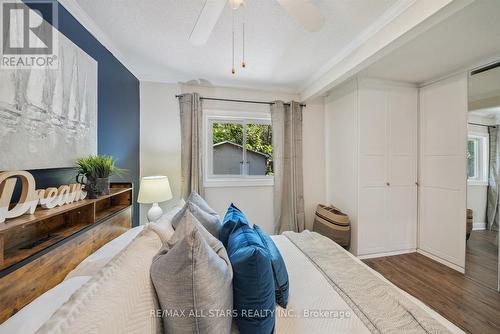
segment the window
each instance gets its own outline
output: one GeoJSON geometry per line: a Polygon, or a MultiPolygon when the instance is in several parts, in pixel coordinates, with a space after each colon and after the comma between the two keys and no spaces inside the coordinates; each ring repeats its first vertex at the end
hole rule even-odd
{"type": "Polygon", "coordinates": [[[273,162],[272,129],[270,118],[234,117],[209,115],[206,119],[206,147],[205,151],[206,157],[205,186],[253,185],[272,185],[273,179],[273,162]]]}
{"type": "Polygon", "coordinates": [[[489,163],[488,158],[489,142],[488,144],[489,139],[487,134],[479,133],[470,133],[468,137],[467,146],[467,172],[468,180],[469,184],[487,184],[488,180],[489,163]]]}

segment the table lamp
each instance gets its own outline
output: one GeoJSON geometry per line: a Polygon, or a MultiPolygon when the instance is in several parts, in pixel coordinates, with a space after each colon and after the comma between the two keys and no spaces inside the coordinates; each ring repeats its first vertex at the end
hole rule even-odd
{"type": "Polygon", "coordinates": [[[160,218],[163,213],[162,209],[157,203],[162,202],[172,199],[172,195],[169,183],[168,176],[148,176],[141,179],[140,187],[138,197],[138,202],[144,204],[152,204],[152,206],[147,213],[147,217],[149,222],[153,222],[160,218]]]}

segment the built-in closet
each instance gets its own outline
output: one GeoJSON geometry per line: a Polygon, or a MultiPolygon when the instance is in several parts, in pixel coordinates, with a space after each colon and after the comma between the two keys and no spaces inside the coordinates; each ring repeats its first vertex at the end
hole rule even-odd
{"type": "Polygon", "coordinates": [[[327,200],[350,215],[352,223],[352,243],[351,251],[358,256],[365,256],[414,251],[417,246],[417,158],[418,90],[415,86],[363,78],[355,78],[332,91],[325,101],[327,168],[327,200]]]}
{"type": "Polygon", "coordinates": [[[468,89],[468,74],[463,73],[436,82],[420,88],[419,96],[420,132],[419,147],[420,151],[419,172],[420,183],[419,190],[419,240],[418,247],[420,252],[437,260],[459,271],[464,272],[465,264],[467,182],[467,160],[466,155],[467,129],[468,89]]]}

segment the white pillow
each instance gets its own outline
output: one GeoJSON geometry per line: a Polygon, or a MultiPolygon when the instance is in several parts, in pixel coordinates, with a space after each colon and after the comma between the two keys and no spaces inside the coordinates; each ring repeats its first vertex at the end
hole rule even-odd
{"type": "MultiPolygon", "coordinates": [[[[118,254],[144,229],[144,224],[131,229],[115,239],[106,244],[79,264],[76,268],[67,275],[65,279],[78,276],[93,276],[98,272],[118,254]]],[[[170,222],[177,212],[181,210],[185,203],[186,202],[182,199],[172,208],[166,212],[160,218],[155,224],[161,225],[168,231],[174,232],[170,222]]]]}
{"type": "Polygon", "coordinates": [[[66,276],[66,280],[73,277],[84,276],[93,276],[96,274],[118,254],[144,229],[144,226],[138,226],[127,231],[118,237],[107,243],[83,261],[73,270],[66,276]]]}
{"type": "Polygon", "coordinates": [[[91,333],[132,333],[155,334],[161,332],[161,319],[152,316],[152,311],[157,309],[156,295],[149,276],[152,259],[161,247],[161,241],[152,230],[145,229],[121,252],[96,275],[94,276],[83,286],[60,308],[53,315],[36,333],[40,334],[91,333]]]}
{"type": "Polygon", "coordinates": [[[16,334],[14,333],[30,334],[35,333],[61,306],[84,284],[90,280],[91,276],[78,276],[64,281],[53,288],[47,291],[27,305],[14,315],[3,323],[0,327],[0,334],[16,334]]]}
{"type": "Polygon", "coordinates": [[[164,245],[165,244],[166,244],[174,234],[174,232],[175,232],[170,224],[166,226],[163,224],[152,223],[148,223],[145,228],[147,230],[151,230],[155,232],[158,236],[164,245]]]}
{"type": "Polygon", "coordinates": [[[172,225],[173,218],[182,210],[186,203],[182,198],[176,205],[162,215],[157,221],[146,224],[146,228],[151,230],[155,232],[158,236],[161,239],[162,243],[166,243],[173,235],[175,231],[172,225]]]}
{"type": "Polygon", "coordinates": [[[176,205],[167,211],[155,222],[154,223],[165,226],[168,228],[172,228],[173,233],[173,229],[171,224],[174,217],[184,206],[187,203],[182,198],[176,205]]]}

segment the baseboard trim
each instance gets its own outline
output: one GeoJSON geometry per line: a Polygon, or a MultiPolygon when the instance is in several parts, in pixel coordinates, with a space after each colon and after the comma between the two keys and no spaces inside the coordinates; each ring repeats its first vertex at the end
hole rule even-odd
{"type": "Polygon", "coordinates": [[[430,258],[440,263],[457,271],[463,274],[465,273],[465,269],[459,266],[441,258],[425,251],[421,249],[417,249],[417,253],[418,253],[425,256],[430,258]]]}
{"type": "Polygon", "coordinates": [[[380,257],[393,256],[416,252],[416,249],[408,249],[406,250],[402,250],[387,252],[376,253],[370,254],[356,256],[361,260],[366,259],[376,258],[380,257]]]}
{"type": "Polygon", "coordinates": [[[484,222],[474,222],[473,225],[473,230],[485,230],[486,228],[486,223],[484,222]]]}

